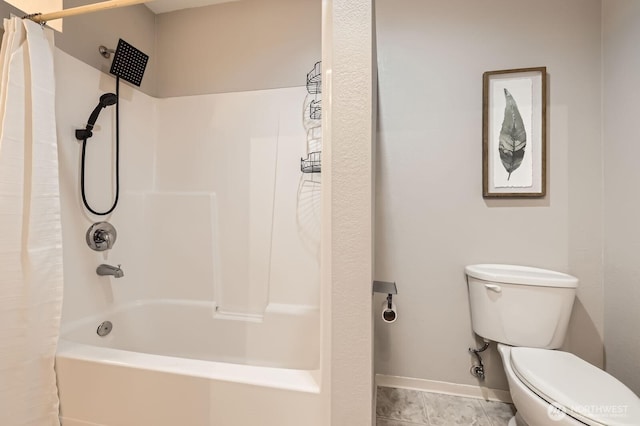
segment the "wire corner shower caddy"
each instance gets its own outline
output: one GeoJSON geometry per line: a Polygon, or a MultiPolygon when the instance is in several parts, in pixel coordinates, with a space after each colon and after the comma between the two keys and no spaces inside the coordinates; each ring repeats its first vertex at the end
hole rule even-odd
{"type": "Polygon", "coordinates": [[[308,154],[306,159],[301,158],[301,171],[304,173],[321,173],[321,151],[316,151],[308,154]]]}
{"type": "MultiPolygon", "coordinates": [[[[322,116],[322,106],[320,96],[322,92],[322,70],[321,61],[317,61],[314,65],[311,71],[307,72],[306,82],[307,96],[312,95],[314,98],[310,100],[308,108],[305,108],[305,112],[310,120],[321,120],[322,116]]],[[[308,153],[307,158],[301,158],[300,168],[302,173],[321,173],[321,151],[313,151],[309,152],[309,140],[307,150],[308,153]]]]}

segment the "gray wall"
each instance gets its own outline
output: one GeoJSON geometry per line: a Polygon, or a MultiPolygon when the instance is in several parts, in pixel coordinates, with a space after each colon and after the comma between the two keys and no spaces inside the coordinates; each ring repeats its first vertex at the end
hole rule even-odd
{"type": "MultiPolygon", "coordinates": [[[[120,37],[150,56],[149,60],[140,89],[147,94],[155,95],[157,91],[156,77],[157,73],[157,58],[155,46],[155,16],[145,5],[132,6],[65,18],[64,23],[63,33],[56,33],[56,46],[67,53],[108,74],[112,60],[103,58],[98,52],[98,46],[103,45],[115,49],[120,37]]],[[[93,3],[93,0],[64,0],[65,9],[82,5],[93,3]]]]}
{"type": "Polygon", "coordinates": [[[604,167],[605,189],[604,195],[605,263],[605,331],[606,369],[640,395],[640,335],[638,328],[640,321],[640,229],[638,222],[640,207],[638,188],[640,181],[640,168],[637,161],[640,156],[640,130],[637,125],[640,109],[637,99],[637,92],[640,85],[640,56],[637,51],[640,38],[640,3],[634,0],[604,0],[603,5],[603,47],[604,147],[604,167]]]}
{"type": "MultiPolygon", "coordinates": [[[[58,48],[95,68],[108,73],[112,61],[102,57],[98,52],[98,46],[103,45],[115,49],[119,38],[122,38],[150,56],[149,61],[140,90],[153,96],[156,92],[155,16],[145,5],[137,5],[128,7],[65,18],[64,22],[63,33],[55,32],[55,43],[58,48]]],[[[24,13],[3,1],[0,1],[0,18],[8,18],[11,13],[21,17],[24,13]]],[[[93,3],[93,0],[64,0],[64,9],[93,3]]]]}
{"type": "MultiPolygon", "coordinates": [[[[304,85],[306,74],[321,57],[321,3],[315,0],[246,0],[234,2],[155,15],[143,4],[65,18],[63,33],[55,33],[56,46],[67,53],[104,72],[109,72],[111,61],[98,54],[98,46],[116,47],[118,39],[122,38],[150,56],[149,62],[141,87],[142,92],[159,97],[180,96],[300,86],[304,85]]],[[[20,11],[2,1],[0,5],[0,17],[8,17],[11,12],[21,15],[20,11]]],[[[69,8],[92,3],[94,0],[64,0],[64,7],[69,8]]]]}
{"type": "Polygon", "coordinates": [[[305,85],[306,74],[321,57],[321,3],[316,0],[245,0],[234,2],[161,14],[157,16],[158,89],[159,97],[242,91],[305,85]]]}
{"type": "MultiPolygon", "coordinates": [[[[8,18],[13,14],[17,16],[21,16],[25,14],[23,12],[4,1],[0,1],[0,17],[3,18],[8,18]]],[[[3,28],[0,24],[0,35],[4,32],[3,28]]]]}
{"type": "MultiPolygon", "coordinates": [[[[399,317],[395,324],[376,323],[376,373],[466,384],[478,383],[469,373],[471,359],[466,349],[476,343],[471,329],[464,266],[475,263],[515,263],[564,271],[578,276],[581,280],[566,347],[596,365],[603,364],[602,227],[600,53],[600,0],[482,1],[376,0],[379,81],[379,131],[376,202],[376,279],[397,281],[399,317]],[[546,65],[549,79],[548,137],[548,196],[538,200],[484,200],[481,195],[482,75],[484,71],[546,65]]],[[[486,386],[507,389],[498,353],[491,351],[487,354],[488,372],[486,386]]]]}

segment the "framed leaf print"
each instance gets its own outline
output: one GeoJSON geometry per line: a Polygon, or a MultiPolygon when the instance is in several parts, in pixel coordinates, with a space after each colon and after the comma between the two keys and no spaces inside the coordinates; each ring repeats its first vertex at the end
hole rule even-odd
{"type": "Polygon", "coordinates": [[[546,67],[538,67],[485,72],[483,76],[483,198],[493,198],[543,197],[546,193],[546,67]]]}

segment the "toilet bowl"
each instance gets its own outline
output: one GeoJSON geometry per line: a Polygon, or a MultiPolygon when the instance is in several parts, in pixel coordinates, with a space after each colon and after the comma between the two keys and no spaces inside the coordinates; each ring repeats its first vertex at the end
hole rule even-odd
{"type": "Polygon", "coordinates": [[[517,415],[510,421],[509,426],[589,425],[594,426],[640,426],[640,398],[614,377],[572,354],[556,350],[564,340],[578,280],[566,274],[534,268],[510,265],[472,265],[466,267],[470,300],[473,331],[484,339],[497,342],[517,415]]]}
{"type": "Polygon", "coordinates": [[[519,426],[553,425],[564,426],[579,425],[602,426],[623,425],[627,426],[640,425],[640,400],[632,391],[612,376],[570,353],[545,349],[514,347],[498,343],[498,349],[503,361],[512,399],[521,417],[515,424],[519,426]]]}

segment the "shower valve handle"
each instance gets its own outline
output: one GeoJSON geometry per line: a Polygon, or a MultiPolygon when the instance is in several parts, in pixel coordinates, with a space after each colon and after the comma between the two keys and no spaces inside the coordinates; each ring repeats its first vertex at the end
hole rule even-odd
{"type": "Polygon", "coordinates": [[[99,230],[94,233],[94,241],[98,247],[104,249],[108,249],[112,247],[110,236],[108,232],[102,229],[99,230]]]}
{"type": "Polygon", "coordinates": [[[86,241],[90,248],[96,251],[104,251],[112,248],[117,237],[117,233],[114,227],[107,222],[99,222],[93,224],[88,230],[86,236],[86,241]]]}

